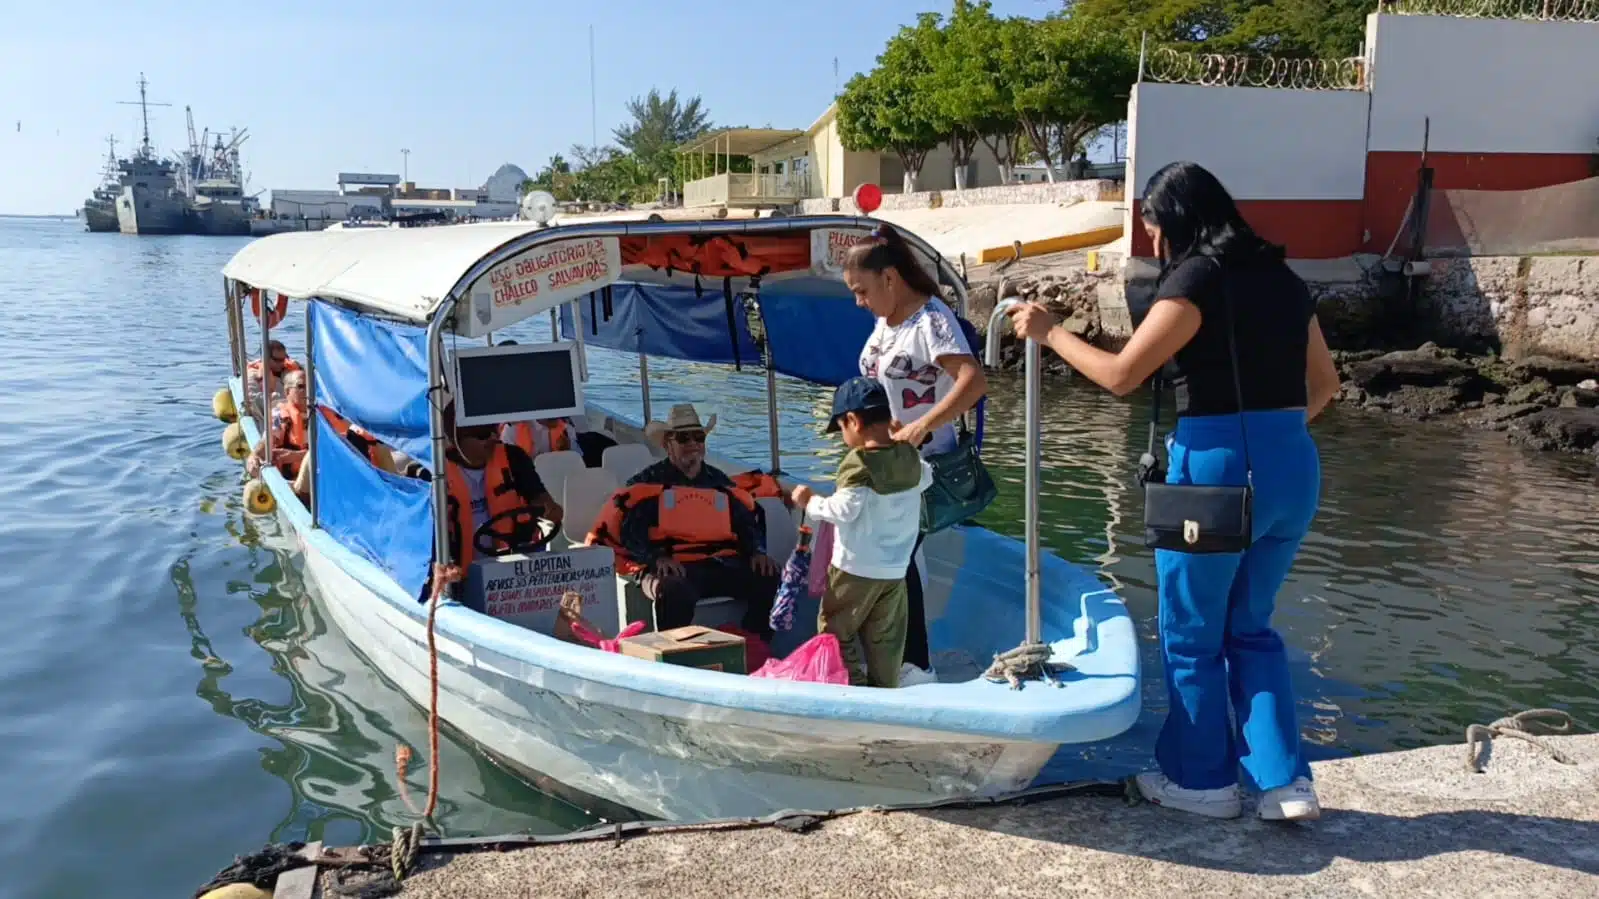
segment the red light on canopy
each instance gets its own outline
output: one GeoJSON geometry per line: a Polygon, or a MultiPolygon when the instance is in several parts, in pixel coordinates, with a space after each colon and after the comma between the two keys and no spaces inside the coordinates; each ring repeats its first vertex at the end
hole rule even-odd
{"type": "Polygon", "coordinates": [[[869,183],[863,183],[856,188],[853,195],[854,202],[862,213],[868,215],[874,212],[880,207],[883,197],[881,188],[875,184],[869,183]]]}

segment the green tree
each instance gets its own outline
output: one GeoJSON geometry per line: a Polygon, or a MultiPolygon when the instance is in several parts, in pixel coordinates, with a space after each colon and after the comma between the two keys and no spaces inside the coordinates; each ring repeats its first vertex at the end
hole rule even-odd
{"type": "Polygon", "coordinates": [[[1064,5],[1069,16],[1093,20],[1099,27],[1116,29],[1135,42],[1146,32],[1152,44],[1184,44],[1208,51],[1340,58],[1357,55],[1365,35],[1365,15],[1376,10],[1377,0],[1066,0],[1064,5]]]}
{"type": "Polygon", "coordinates": [[[626,104],[631,121],[612,130],[616,144],[628,153],[641,158],[651,158],[664,149],[671,149],[706,132],[710,127],[709,113],[702,105],[702,99],[697,95],[680,102],[676,88],[662,96],[658,89],[652,88],[643,98],[635,97],[626,104]]]}
{"type": "Polygon", "coordinates": [[[992,14],[990,0],[956,0],[953,12],[945,27],[942,43],[934,60],[931,86],[935,123],[939,131],[948,135],[957,167],[957,188],[964,187],[964,170],[978,141],[985,143],[999,164],[1002,182],[1009,183],[1021,126],[1017,116],[1013,86],[1008,79],[1002,54],[1004,23],[992,14]]]}
{"type": "Polygon", "coordinates": [[[846,149],[854,151],[893,151],[905,170],[903,190],[913,192],[926,155],[946,137],[940,131],[932,100],[932,63],[941,39],[938,14],[923,13],[915,26],[904,27],[889,41],[872,72],[851,77],[839,99],[840,138],[846,149]]]}
{"type": "Polygon", "coordinates": [[[1007,19],[1001,35],[1001,57],[1005,79],[1012,87],[1016,115],[1028,140],[1045,165],[1048,179],[1054,181],[1056,162],[1067,163],[1083,150],[1084,141],[1100,128],[1125,117],[1127,96],[1137,75],[1137,53],[1124,34],[1079,17],[1056,16],[1039,22],[1025,19],[1007,19]]]}
{"type": "Polygon", "coordinates": [[[626,106],[631,121],[613,130],[613,136],[618,146],[635,160],[645,179],[652,186],[661,177],[677,182],[677,147],[706,133],[710,128],[710,117],[698,95],[682,101],[675,88],[663,96],[658,89],[652,88],[645,96],[632,98],[626,106]]]}

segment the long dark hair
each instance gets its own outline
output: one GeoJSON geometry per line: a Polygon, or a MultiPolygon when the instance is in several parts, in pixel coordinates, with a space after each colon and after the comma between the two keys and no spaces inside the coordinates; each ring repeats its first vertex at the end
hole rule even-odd
{"type": "Polygon", "coordinates": [[[891,268],[912,289],[920,294],[935,298],[941,295],[937,282],[921,265],[910,246],[892,225],[883,222],[874,229],[868,241],[851,248],[845,258],[844,264],[847,269],[880,273],[891,268]]]}
{"type": "Polygon", "coordinates": [[[1161,229],[1167,257],[1163,260],[1167,268],[1193,255],[1235,259],[1284,259],[1284,248],[1260,238],[1242,217],[1232,196],[1211,172],[1194,162],[1180,161],[1165,165],[1150,178],[1141,203],[1141,217],[1161,229]]]}

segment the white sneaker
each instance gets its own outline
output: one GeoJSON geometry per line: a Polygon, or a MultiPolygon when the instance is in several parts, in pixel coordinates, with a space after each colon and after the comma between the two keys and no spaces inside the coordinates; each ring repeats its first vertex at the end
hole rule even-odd
{"type": "Polygon", "coordinates": [[[1240,791],[1236,785],[1218,789],[1186,789],[1179,786],[1161,773],[1143,773],[1136,776],[1136,782],[1142,796],[1152,804],[1214,818],[1229,819],[1238,817],[1242,811],[1242,801],[1240,791]]]}
{"type": "Polygon", "coordinates": [[[909,662],[902,664],[899,676],[899,687],[905,687],[933,683],[937,683],[938,679],[935,671],[928,669],[923,669],[909,662]]]}
{"type": "Polygon", "coordinates": [[[1312,784],[1308,778],[1300,777],[1287,785],[1267,792],[1261,795],[1258,806],[1258,814],[1261,819],[1277,821],[1310,821],[1318,819],[1321,813],[1319,801],[1312,784]]]}

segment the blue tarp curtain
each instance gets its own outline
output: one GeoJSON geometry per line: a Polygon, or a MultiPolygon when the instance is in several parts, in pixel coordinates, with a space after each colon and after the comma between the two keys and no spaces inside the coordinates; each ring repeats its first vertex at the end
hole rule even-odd
{"type": "Polygon", "coordinates": [[[434,533],[430,482],[386,473],[372,465],[333,430],[325,415],[313,416],[317,430],[316,482],[319,523],[324,530],[346,547],[386,571],[409,595],[420,596],[428,580],[434,533]]]}
{"type": "MultiPolygon", "coordinates": [[[[602,292],[578,301],[582,309],[585,343],[611,349],[704,363],[760,365],[761,355],[748,331],[746,318],[735,302],[734,326],[737,336],[737,354],[729,332],[726,302],[721,279],[705,279],[699,291],[692,285],[617,284],[613,286],[608,320],[602,292]]],[[[822,292],[815,281],[797,279],[767,283],[758,294],[777,372],[810,382],[832,386],[858,374],[858,357],[873,329],[874,319],[847,294],[822,292]]],[[[570,306],[561,311],[562,334],[567,340],[575,337],[570,306]]]]}
{"type": "Polygon", "coordinates": [[[434,471],[429,421],[427,336],[425,329],[375,320],[322,302],[312,302],[312,337],[315,365],[315,399],[427,467],[434,471]]]}
{"type": "MultiPolygon", "coordinates": [[[[434,471],[429,422],[427,344],[425,329],[373,320],[325,303],[313,302],[311,315],[316,404],[327,407],[434,471]]],[[[419,596],[428,579],[434,531],[430,483],[385,473],[373,466],[334,431],[323,415],[313,415],[318,441],[316,464],[319,525],[342,544],[387,572],[410,594],[419,596]]]]}

